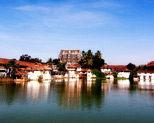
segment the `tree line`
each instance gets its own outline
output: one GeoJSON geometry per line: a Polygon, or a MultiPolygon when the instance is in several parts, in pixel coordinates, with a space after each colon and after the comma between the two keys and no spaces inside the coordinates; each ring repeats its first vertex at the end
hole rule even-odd
{"type": "Polygon", "coordinates": [[[102,55],[100,51],[98,50],[95,54],[90,50],[86,51],[88,52],[82,51],[82,58],[79,63],[83,68],[87,68],[98,69],[99,70],[102,65],[104,65],[105,60],[103,58],[102,60],[102,55]]]}

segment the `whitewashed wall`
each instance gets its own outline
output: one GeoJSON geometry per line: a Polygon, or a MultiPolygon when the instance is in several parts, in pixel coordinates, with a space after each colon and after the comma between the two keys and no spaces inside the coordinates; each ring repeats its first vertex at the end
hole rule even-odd
{"type": "Polygon", "coordinates": [[[130,72],[119,72],[117,76],[120,77],[129,78],[130,74],[130,72]]]}

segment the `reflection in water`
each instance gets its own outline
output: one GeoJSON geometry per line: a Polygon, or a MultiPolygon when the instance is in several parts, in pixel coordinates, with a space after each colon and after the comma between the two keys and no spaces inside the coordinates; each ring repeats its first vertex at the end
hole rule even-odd
{"type": "Polygon", "coordinates": [[[91,83],[91,87],[90,85],[88,89],[88,87],[86,83],[87,82],[83,83],[82,88],[82,96],[81,98],[82,100],[81,105],[82,103],[82,108],[86,108],[91,109],[94,107],[92,106],[96,106],[93,108],[95,108],[100,109],[102,105],[104,96],[104,90],[100,89],[102,88],[101,85],[101,81],[100,80],[96,81],[92,81],[91,83]]]}
{"type": "Polygon", "coordinates": [[[118,83],[118,88],[121,89],[129,89],[130,87],[130,81],[128,80],[123,81],[125,80],[118,80],[117,85],[118,83]]]}
{"type": "Polygon", "coordinates": [[[141,81],[138,83],[139,89],[144,90],[154,90],[154,82],[152,81],[153,82],[147,81],[141,81]]]}
{"type": "MultiPolygon", "coordinates": [[[[141,81],[137,84],[130,84],[129,80],[119,80],[115,81],[103,80],[80,80],[73,79],[69,80],[64,80],[64,82],[53,82],[44,82],[40,83],[35,81],[33,81],[26,83],[3,84],[0,85],[0,104],[12,105],[15,103],[23,104],[31,102],[33,103],[46,102],[50,103],[56,102],[54,103],[58,104],[59,108],[70,109],[86,109],[90,110],[94,108],[99,109],[103,108],[103,106],[105,102],[105,98],[110,90],[127,90],[132,93],[133,91],[133,93],[139,90],[154,90],[154,83],[152,82],[143,82],[141,81]]],[[[154,96],[153,91],[151,92],[151,96],[154,96]]]]}
{"type": "Polygon", "coordinates": [[[48,96],[50,83],[45,83],[47,82],[43,83],[40,83],[36,81],[32,81],[28,83],[27,84],[27,94],[28,98],[32,98],[32,99],[34,102],[43,97],[45,101],[46,99],[47,101],[48,96]]]}

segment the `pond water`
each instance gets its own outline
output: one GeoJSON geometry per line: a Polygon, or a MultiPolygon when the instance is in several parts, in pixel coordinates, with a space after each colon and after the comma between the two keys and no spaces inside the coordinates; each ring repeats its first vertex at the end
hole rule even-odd
{"type": "Polygon", "coordinates": [[[34,81],[24,83],[4,84],[0,83],[0,123],[6,122],[33,123],[31,122],[44,123],[59,123],[63,122],[68,123],[98,123],[104,122],[115,123],[115,122],[122,123],[138,122],[143,123],[154,123],[154,83],[150,82],[140,82],[136,84],[129,82],[129,80],[120,80],[116,81],[102,80],[85,81],[87,80],[68,80],[70,81],[56,82],[41,82],[41,83],[34,81]]]}

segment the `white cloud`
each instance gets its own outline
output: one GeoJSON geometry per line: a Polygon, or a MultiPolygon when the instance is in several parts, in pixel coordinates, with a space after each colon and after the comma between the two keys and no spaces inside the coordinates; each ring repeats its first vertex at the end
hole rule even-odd
{"type": "Polygon", "coordinates": [[[32,5],[28,5],[26,6],[20,6],[15,8],[16,10],[27,11],[31,11],[29,12],[34,11],[40,11],[49,12],[50,10],[50,8],[48,7],[38,6],[32,5]]]}
{"type": "MultiPolygon", "coordinates": [[[[79,7],[83,5],[79,5],[76,6],[72,4],[62,4],[64,5],[49,6],[43,7],[45,6],[40,6],[32,5],[16,7],[15,9],[22,11],[26,11],[26,16],[28,11],[29,12],[29,16],[35,20],[36,18],[36,22],[40,22],[41,24],[39,25],[50,27],[63,28],[65,27],[70,28],[68,27],[75,28],[81,28],[94,27],[103,26],[107,24],[110,26],[116,25],[118,22],[116,17],[115,17],[110,13],[105,12],[101,11],[94,11],[90,9],[86,9],[86,4],[85,6],[84,8],[80,7],[82,8],[79,7]],[[40,11],[45,13],[40,13],[40,11]]],[[[108,7],[115,6],[119,6],[116,4],[110,3],[106,3],[102,5],[98,4],[100,3],[96,3],[92,6],[99,6],[97,5],[108,7]]],[[[87,5],[91,6],[93,4],[87,4],[87,5]]],[[[35,24],[34,22],[34,24],[33,27],[35,24]]]]}
{"type": "Polygon", "coordinates": [[[87,5],[87,7],[100,8],[105,9],[109,8],[110,9],[122,8],[124,6],[118,3],[106,1],[101,1],[99,2],[94,2],[90,3],[86,4],[88,3],[82,5],[85,5],[83,6],[87,5]]]}
{"type": "Polygon", "coordinates": [[[58,14],[59,15],[55,15],[55,17],[44,18],[43,21],[46,26],[52,26],[65,27],[69,28],[68,27],[78,28],[93,27],[102,26],[106,24],[112,24],[113,20],[113,19],[110,15],[103,13],[96,13],[88,11],[81,11],[83,12],[71,13],[72,14],[66,13],[62,15],[58,14]]]}

